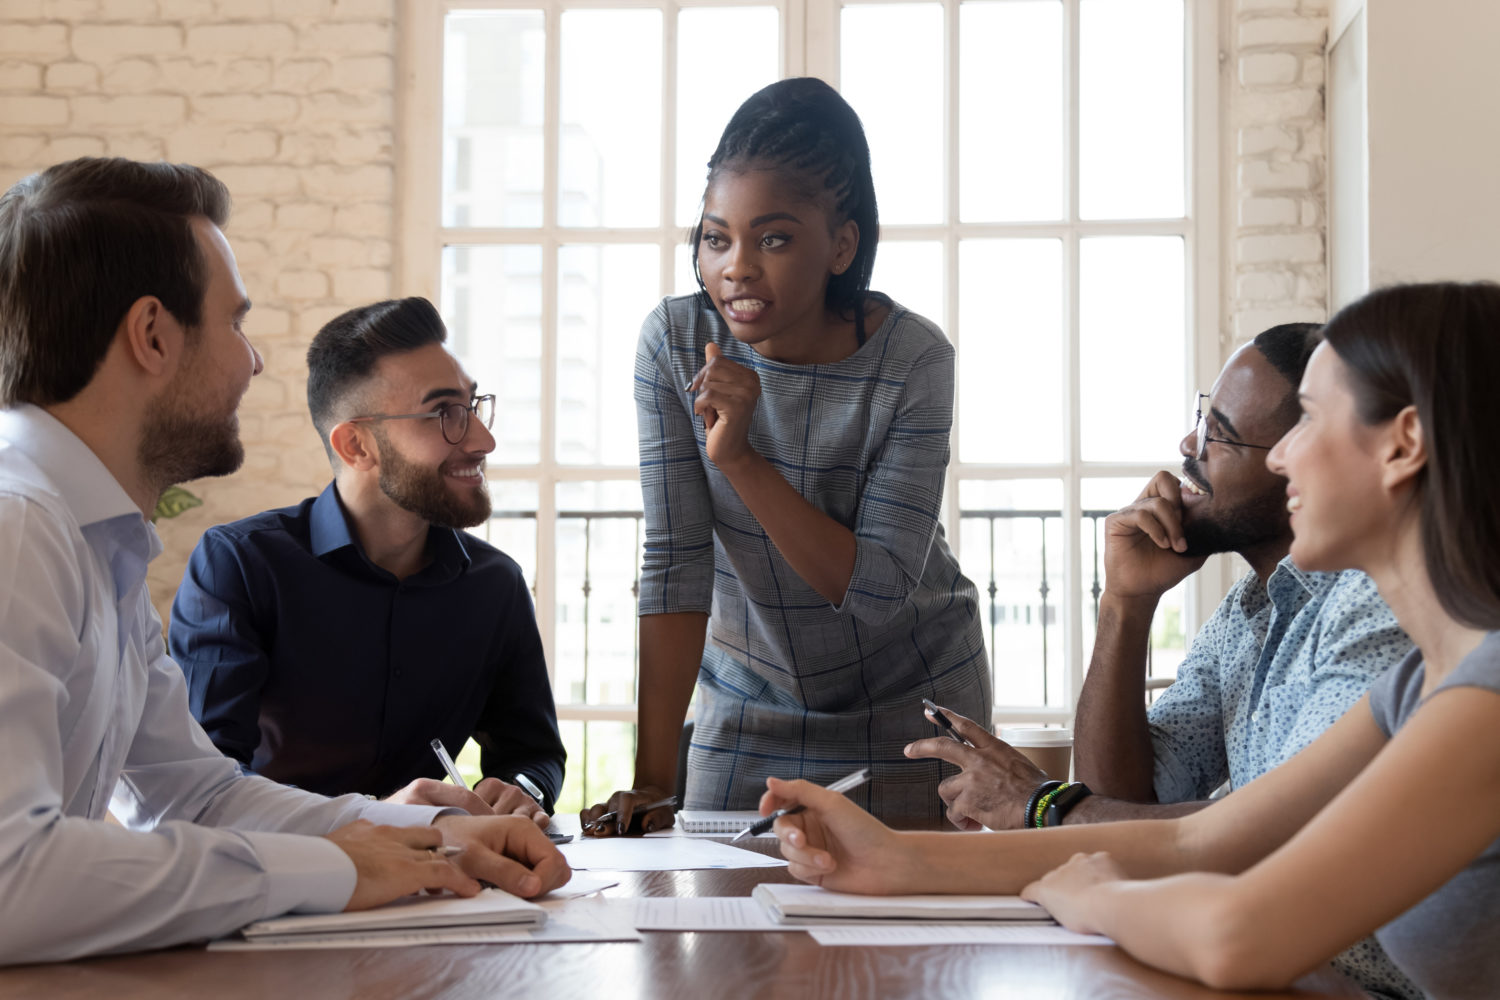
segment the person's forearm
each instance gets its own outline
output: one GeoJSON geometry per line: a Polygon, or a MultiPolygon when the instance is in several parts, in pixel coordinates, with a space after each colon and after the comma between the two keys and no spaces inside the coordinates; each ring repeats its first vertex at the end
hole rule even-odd
{"type": "Polygon", "coordinates": [[[1148,803],[1155,803],[1154,754],[1145,708],[1145,667],[1150,628],[1157,601],[1150,598],[1115,598],[1106,590],[1100,603],[1095,646],[1075,714],[1075,775],[1097,793],[1117,799],[1148,803]]]}
{"type": "Polygon", "coordinates": [[[766,459],[751,450],[736,462],[720,468],[745,504],[791,567],[805,582],[831,603],[837,605],[844,602],[854,570],[857,543],[853,532],[805,500],[766,459]]]}
{"type": "Polygon", "coordinates": [[[1144,819],[1170,819],[1188,815],[1202,809],[1211,804],[1211,800],[1193,801],[1174,803],[1147,803],[1126,801],[1099,795],[1090,795],[1077,803],[1066,815],[1065,826],[1144,819]]]}
{"type": "Polygon", "coordinates": [[[901,893],[1012,894],[1081,852],[1109,851],[1133,878],[1159,877],[1196,867],[1196,854],[1188,849],[1178,820],[1159,820],[961,835],[950,833],[896,833],[901,848],[892,862],[901,871],[901,893]]]}
{"type": "Polygon", "coordinates": [[[1093,930],[1108,936],[1139,961],[1178,975],[1195,979],[1215,988],[1242,990],[1283,988],[1317,962],[1293,955],[1265,940],[1265,920],[1248,918],[1246,901],[1237,898],[1235,879],[1225,874],[1197,872],[1153,880],[1107,882],[1086,891],[1085,904],[1093,930]]]}
{"type": "Polygon", "coordinates": [[[688,705],[691,699],[704,650],[707,616],[697,612],[643,615],[639,620],[640,638],[640,669],[635,787],[652,785],[668,791],[675,786],[678,748],[688,705]]]}

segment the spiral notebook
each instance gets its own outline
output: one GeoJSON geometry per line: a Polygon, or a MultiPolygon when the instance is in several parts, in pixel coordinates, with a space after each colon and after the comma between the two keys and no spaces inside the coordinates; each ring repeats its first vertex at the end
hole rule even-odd
{"type": "Polygon", "coordinates": [[[677,812],[677,820],[684,832],[733,835],[738,833],[761,818],[757,810],[719,811],[684,810],[677,812]]]}

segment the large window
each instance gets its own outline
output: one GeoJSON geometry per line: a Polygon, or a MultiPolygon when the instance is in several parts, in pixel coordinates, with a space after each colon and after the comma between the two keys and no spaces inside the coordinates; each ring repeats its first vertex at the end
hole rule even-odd
{"type": "MultiPolygon", "coordinates": [[[[497,506],[487,536],[521,563],[531,578],[570,758],[565,808],[589,801],[631,778],[636,691],[635,602],[641,530],[631,372],[639,323],[662,296],[694,290],[684,239],[697,214],[708,156],[732,111],[752,91],[782,76],[812,73],[833,82],[861,115],[870,139],[883,228],[874,286],[940,323],[958,348],[959,372],[946,527],[965,570],[979,588],[995,676],[996,720],[1066,720],[1083,676],[1102,576],[1102,515],[1132,498],[1153,471],[1174,465],[1193,389],[1211,382],[1218,360],[1214,246],[1214,26],[1197,20],[1215,6],[1172,0],[921,0],[910,2],[410,2],[403,7],[402,290],[439,301],[457,351],[500,404],[489,474],[497,506]]],[[[1204,601],[1176,591],[1164,601],[1153,635],[1152,671],[1170,678],[1204,601]]]]}

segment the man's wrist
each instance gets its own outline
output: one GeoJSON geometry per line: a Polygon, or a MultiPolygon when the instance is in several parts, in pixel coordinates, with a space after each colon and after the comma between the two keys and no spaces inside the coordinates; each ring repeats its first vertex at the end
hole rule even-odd
{"type": "Polygon", "coordinates": [[[1112,611],[1121,620],[1129,620],[1143,616],[1148,620],[1154,616],[1157,606],[1165,592],[1140,594],[1122,594],[1107,587],[1101,594],[1099,612],[1102,617],[1106,611],[1112,611]]]}

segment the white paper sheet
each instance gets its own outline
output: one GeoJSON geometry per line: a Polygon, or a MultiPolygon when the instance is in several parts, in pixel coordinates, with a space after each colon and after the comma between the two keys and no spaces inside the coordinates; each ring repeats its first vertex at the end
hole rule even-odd
{"type": "Polygon", "coordinates": [[[568,882],[563,886],[536,900],[546,910],[548,903],[587,896],[619,884],[619,880],[608,876],[575,871],[568,882]]]}
{"type": "Polygon", "coordinates": [[[603,838],[584,838],[559,847],[570,866],[576,869],[624,871],[662,871],[767,867],[780,867],[788,864],[785,860],[707,840],[685,837],[648,839],[636,837],[607,837],[603,838]]]}
{"type": "Polygon", "coordinates": [[[237,951],[359,949],[454,944],[528,944],[547,943],[639,941],[641,937],[630,924],[628,907],[613,905],[602,899],[565,899],[539,904],[548,911],[547,924],[537,928],[495,927],[442,927],[414,930],[394,930],[269,936],[251,940],[232,938],[209,942],[209,950],[237,951]]]}
{"type": "Polygon", "coordinates": [[[619,901],[633,904],[635,929],[643,931],[801,931],[806,927],[791,926],[778,923],[763,906],[749,897],[648,897],[619,901]]]}
{"type": "Polygon", "coordinates": [[[483,889],[471,898],[448,894],[431,896],[413,895],[399,898],[379,907],[355,912],[287,915],[251,923],[241,932],[248,937],[265,935],[279,937],[295,934],[365,933],[380,930],[418,930],[450,926],[474,927],[484,925],[538,926],[546,920],[545,913],[534,903],[498,889],[483,889]]]}
{"type": "Polygon", "coordinates": [[[978,924],[945,925],[926,922],[914,924],[892,924],[883,922],[876,926],[805,928],[821,946],[905,946],[983,944],[1038,945],[1113,945],[1113,940],[1103,936],[1077,934],[1054,924],[978,924]]]}

